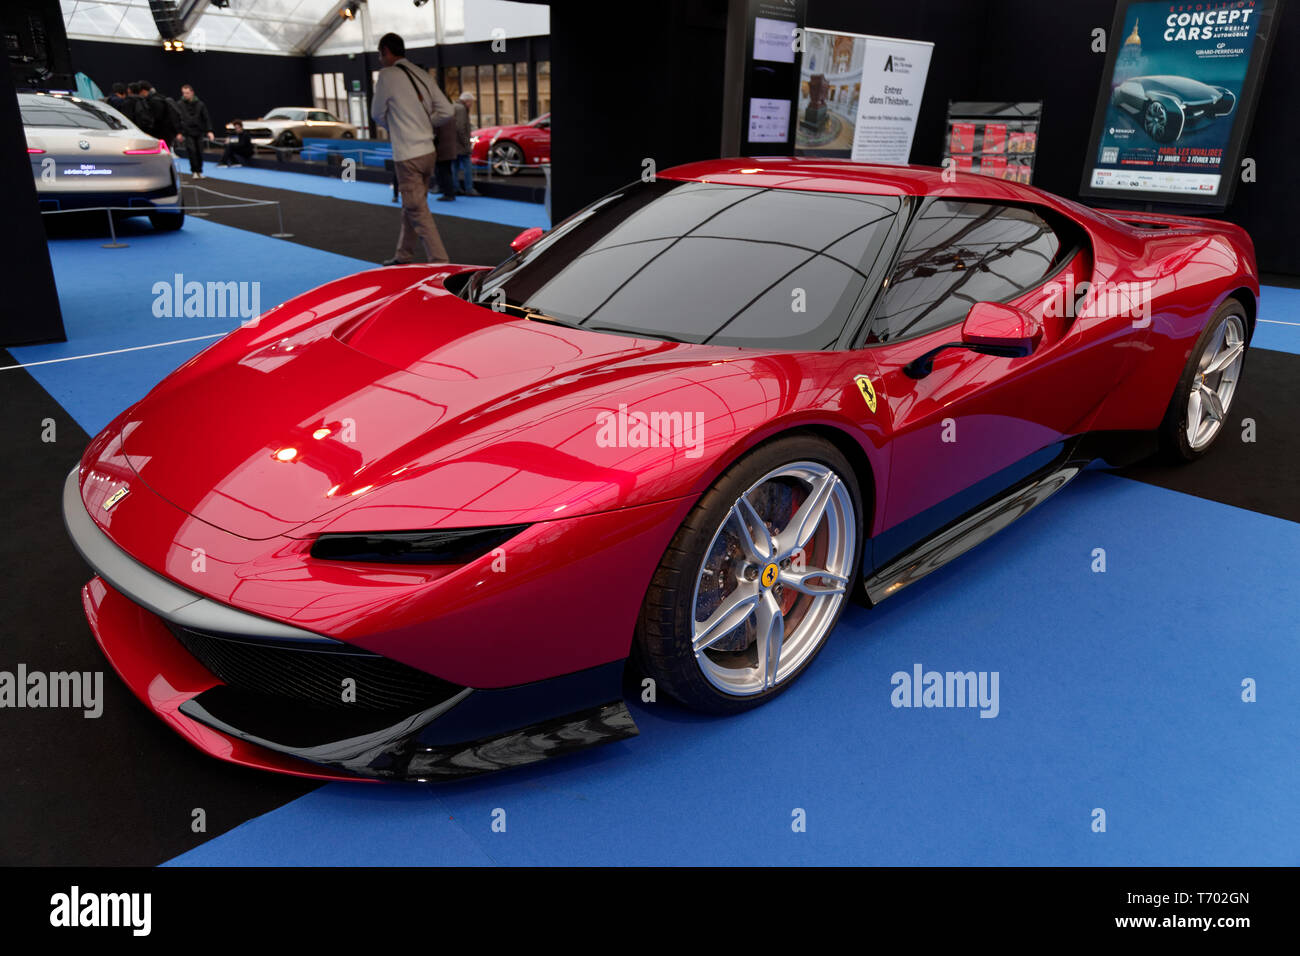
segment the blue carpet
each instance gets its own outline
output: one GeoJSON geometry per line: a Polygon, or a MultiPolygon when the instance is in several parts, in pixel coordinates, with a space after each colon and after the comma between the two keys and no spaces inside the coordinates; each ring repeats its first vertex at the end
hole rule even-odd
{"type": "MultiPolygon", "coordinates": [[[[205,180],[197,185],[224,192],[222,181],[233,184],[243,182],[265,187],[282,189],[342,199],[392,206],[392,188],[388,184],[358,181],[346,182],[339,178],[260,167],[251,168],[243,167],[218,168],[215,164],[204,164],[205,180]]],[[[440,203],[432,195],[429,200],[430,207],[436,214],[516,226],[522,229],[533,227],[550,228],[549,220],[543,204],[489,197],[458,197],[454,203],[440,203]]],[[[188,164],[178,164],[178,170],[188,172],[188,164]]],[[[185,199],[190,202],[191,190],[185,189],[185,199]]],[[[190,179],[186,176],[182,178],[188,186],[190,179]]]]}
{"type": "MultiPolygon", "coordinates": [[[[186,280],[259,282],[261,311],[324,282],[370,268],[373,264],[189,217],[178,233],[157,233],[142,219],[121,223],[119,235],[129,249],[102,249],[107,237],[54,239],[48,243],[68,338],[67,342],[11,348],[16,363],[28,363],[228,332],[239,326],[238,318],[157,318],[153,312],[155,282],[172,283],[177,272],[186,280]]],[[[216,339],[205,340],[102,357],[31,367],[30,373],[90,435],[97,433],[121,410],[144,395],[157,381],[216,339]]]]}
{"type": "Polygon", "coordinates": [[[704,719],[666,704],[634,706],[641,737],[547,766],[432,788],[334,784],[243,825],[172,862],[187,865],[272,864],[698,864],[1293,865],[1300,861],[1300,824],[1294,796],[1300,784],[1300,701],[1292,691],[1300,675],[1293,636],[1276,625],[1300,615],[1300,584],[1285,572],[1300,547],[1300,526],[1090,470],[1049,504],[964,558],[871,611],[853,608],[815,665],[790,692],[759,710],[730,719],[704,719]],[[1000,715],[982,720],[973,709],[894,709],[889,677],[916,664],[933,669],[999,672],[1000,715]],[[1259,681],[1259,703],[1241,702],[1241,680],[1259,681]],[[1094,547],[1107,549],[1107,573],[1089,569],[1094,547]],[[791,832],[793,809],[807,811],[807,833],[791,832]],[[1106,810],[1107,833],[1091,832],[1092,810],[1106,810]],[[505,810],[506,833],[490,829],[496,809],[505,810]]]}
{"type": "MultiPolygon", "coordinates": [[[[1091,470],[1038,511],[953,565],[870,611],[853,608],[816,664],[790,692],[757,711],[729,719],[705,719],[665,703],[633,706],[641,737],[533,769],[431,788],[333,784],[245,824],[172,861],[177,864],[309,864],[744,863],[1286,865],[1300,864],[1300,823],[1293,796],[1300,785],[1300,701],[1293,691],[1300,673],[1292,632],[1278,627],[1300,614],[1300,585],[1289,569],[1300,546],[1299,525],[1091,470]],[[973,710],[892,708],[890,676],[920,663],[925,669],[995,671],[1000,675],[1000,714],[984,720],[973,710]],[[1089,568],[1095,547],[1106,548],[1108,572],[1094,575],[1089,568]],[[1259,703],[1239,700],[1244,678],[1259,681],[1259,703]],[[1106,834],[1089,829],[1096,806],[1109,815],[1106,834]],[[807,833],[790,831],[795,807],[807,813],[807,833]],[[490,829],[496,809],[505,811],[506,833],[490,829]]],[[[102,250],[99,238],[50,242],[70,342],[13,349],[17,362],[30,362],[227,331],[237,320],[155,318],[152,285],[182,271],[190,279],[260,281],[262,308],[368,263],[193,219],[180,234],[155,234],[143,223],[122,229],[130,250],[102,250]]],[[[92,434],[206,341],[31,368],[32,375],[92,434]]],[[[1269,287],[1261,315],[1300,323],[1300,292],[1269,287]]],[[[1298,352],[1300,327],[1260,324],[1255,346],[1298,352]]]]}
{"type": "Polygon", "coordinates": [[[1261,298],[1259,306],[1259,319],[1251,345],[1255,348],[1261,348],[1300,354],[1300,289],[1275,286],[1264,286],[1261,290],[1261,298]]]}

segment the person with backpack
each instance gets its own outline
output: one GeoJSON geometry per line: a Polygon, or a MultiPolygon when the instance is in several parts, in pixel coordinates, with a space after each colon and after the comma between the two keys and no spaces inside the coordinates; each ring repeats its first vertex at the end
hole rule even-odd
{"type": "Polygon", "coordinates": [[[374,92],[372,119],[388,131],[392,147],[395,173],[402,206],[402,221],[395,255],[383,264],[394,265],[416,261],[421,242],[430,262],[448,262],[448,256],[428,205],[428,183],[436,168],[435,130],[441,125],[454,121],[454,112],[450,102],[426,72],[406,59],[404,40],[396,33],[387,33],[379,41],[379,55],[384,67],[379,73],[374,92]]]}
{"type": "Polygon", "coordinates": [[[194,88],[188,83],[181,87],[182,98],[177,105],[181,119],[181,126],[178,142],[183,142],[186,147],[190,163],[191,175],[196,179],[203,179],[203,152],[204,140],[212,141],[215,137],[207,107],[195,94],[194,88]]]}
{"type": "Polygon", "coordinates": [[[170,147],[181,133],[181,118],[179,110],[174,101],[159,94],[148,80],[138,81],[143,91],[142,102],[152,121],[152,134],[156,136],[170,147]]]}

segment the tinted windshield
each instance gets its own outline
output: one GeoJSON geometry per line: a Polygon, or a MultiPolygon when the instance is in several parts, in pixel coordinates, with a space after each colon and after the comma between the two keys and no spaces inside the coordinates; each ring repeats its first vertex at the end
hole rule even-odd
{"type": "Polygon", "coordinates": [[[589,206],[485,277],[476,290],[475,302],[489,306],[495,303],[541,313],[559,322],[592,329],[710,344],[805,350],[829,349],[838,340],[901,206],[899,198],[661,180],[630,186],[589,206]]]}
{"type": "Polygon", "coordinates": [[[127,128],[125,124],[114,115],[88,102],[48,95],[19,94],[21,116],[24,126],[35,127],[55,127],[98,130],[118,130],[127,128]]]}
{"type": "Polygon", "coordinates": [[[306,111],[301,109],[276,109],[266,115],[264,119],[274,119],[303,120],[305,115],[306,111]]]}

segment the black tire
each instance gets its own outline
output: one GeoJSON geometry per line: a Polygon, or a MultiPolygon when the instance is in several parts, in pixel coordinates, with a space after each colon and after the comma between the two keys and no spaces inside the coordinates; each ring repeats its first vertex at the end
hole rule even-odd
{"type": "Polygon", "coordinates": [[[156,231],[167,232],[180,230],[184,225],[185,214],[183,210],[174,212],[162,212],[150,213],[148,217],[152,226],[156,231]]]}
{"type": "Polygon", "coordinates": [[[341,138],[346,139],[355,139],[355,134],[350,131],[343,131],[341,138]]]}
{"type": "Polygon", "coordinates": [[[277,155],[284,157],[294,156],[301,145],[301,140],[291,131],[284,131],[275,141],[275,145],[280,148],[277,151],[277,155]]]}
{"type": "Polygon", "coordinates": [[[1150,99],[1143,111],[1143,128],[1156,142],[1169,143],[1177,141],[1183,133],[1186,121],[1184,112],[1181,106],[1173,103],[1150,99]]]}
{"type": "Polygon", "coordinates": [[[489,150],[489,170],[499,175],[508,177],[516,175],[526,164],[526,153],[515,141],[501,140],[491,146],[489,150]],[[510,156],[503,155],[510,152],[510,156]]]}
{"type": "Polygon", "coordinates": [[[845,484],[852,501],[855,536],[849,575],[855,585],[860,575],[863,541],[863,503],[855,472],[843,454],[831,443],[813,435],[795,434],[766,443],[731,465],[692,508],[662,557],[644,598],[633,641],[633,665],[676,701],[694,710],[722,714],[744,711],[768,701],[792,685],[820,653],[852,598],[853,587],[844,595],[821,641],[795,672],[759,693],[741,696],[721,691],[703,674],[692,647],[696,581],[714,537],[739,496],[768,473],[787,464],[810,461],[831,467],[845,484]]]}
{"type": "Polygon", "coordinates": [[[1216,339],[1218,331],[1232,316],[1237,316],[1243,325],[1246,350],[1248,355],[1251,329],[1247,311],[1241,302],[1235,298],[1228,298],[1221,306],[1203,330],[1192,349],[1159,428],[1160,453],[1168,461],[1174,463],[1187,463],[1198,459],[1205,455],[1227,428],[1227,421],[1206,445],[1198,449],[1192,448],[1187,433],[1190,397],[1192,389],[1199,376],[1199,362],[1208,345],[1216,339]]]}

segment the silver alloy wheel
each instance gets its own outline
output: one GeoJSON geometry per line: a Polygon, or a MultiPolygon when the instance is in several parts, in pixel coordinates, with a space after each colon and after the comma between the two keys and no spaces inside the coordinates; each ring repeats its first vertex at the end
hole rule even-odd
{"type": "Polygon", "coordinates": [[[514,175],[523,164],[523,154],[521,150],[516,144],[508,142],[492,146],[492,169],[500,175],[507,176],[514,175]]]}
{"type": "Polygon", "coordinates": [[[794,674],[824,641],[849,590],[856,547],[857,522],[852,495],[835,471],[823,463],[803,461],[781,466],[762,477],[737,499],[714,535],[699,570],[693,595],[693,651],[702,673],[716,689],[732,695],[747,696],[762,693],[794,674]]]}
{"type": "Polygon", "coordinates": [[[1201,354],[1188,400],[1186,435],[1189,447],[1198,452],[1211,443],[1225,422],[1236,388],[1244,360],[1245,348],[1245,327],[1243,317],[1231,313],[1221,325],[1217,333],[1201,354]]]}

